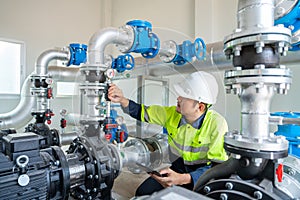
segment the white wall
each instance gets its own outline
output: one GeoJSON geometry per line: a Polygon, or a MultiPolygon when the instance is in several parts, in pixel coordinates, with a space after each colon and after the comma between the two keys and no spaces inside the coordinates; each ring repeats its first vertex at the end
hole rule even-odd
{"type": "Polygon", "coordinates": [[[195,37],[201,37],[208,43],[219,41],[222,41],[224,38],[226,36],[232,32],[236,26],[236,16],[237,4],[238,0],[229,0],[225,1],[215,0],[195,0],[195,37]]]}
{"type": "Polygon", "coordinates": [[[87,1],[83,0],[53,0],[49,1],[31,0],[22,1],[16,0],[0,0],[1,7],[0,8],[0,37],[17,39],[26,42],[26,64],[27,74],[34,70],[35,61],[37,58],[43,51],[57,47],[64,47],[71,43],[87,43],[92,34],[101,28],[101,0],[91,0],[87,1]]]}
{"type": "Polygon", "coordinates": [[[157,0],[153,0],[149,1],[143,0],[113,0],[112,9],[112,25],[117,27],[123,25],[128,21],[135,19],[145,20],[151,22],[154,30],[159,27],[162,28],[168,28],[182,33],[190,37],[194,37],[194,0],[163,0],[165,1],[157,0]]]}

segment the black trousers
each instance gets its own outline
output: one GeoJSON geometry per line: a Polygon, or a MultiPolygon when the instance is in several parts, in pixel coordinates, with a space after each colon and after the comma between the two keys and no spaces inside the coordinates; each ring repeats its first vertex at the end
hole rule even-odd
{"type": "MultiPolygon", "coordinates": [[[[152,177],[149,177],[137,188],[135,196],[140,196],[149,195],[153,194],[153,193],[161,190],[165,188],[164,187],[152,177]]],[[[184,163],[182,158],[179,158],[173,162],[170,168],[174,171],[178,173],[188,173],[195,170],[200,167],[202,166],[198,165],[192,166],[187,167],[184,163]]],[[[194,185],[193,183],[189,183],[191,184],[180,185],[180,186],[185,188],[191,190],[193,189],[194,185]]]]}

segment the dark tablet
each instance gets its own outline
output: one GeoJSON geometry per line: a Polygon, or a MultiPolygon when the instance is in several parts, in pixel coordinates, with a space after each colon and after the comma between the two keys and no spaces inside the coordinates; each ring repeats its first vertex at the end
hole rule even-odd
{"type": "Polygon", "coordinates": [[[137,167],[138,166],[149,174],[154,174],[160,177],[165,177],[168,175],[166,174],[161,174],[157,171],[151,168],[140,163],[136,162],[137,167]]]}

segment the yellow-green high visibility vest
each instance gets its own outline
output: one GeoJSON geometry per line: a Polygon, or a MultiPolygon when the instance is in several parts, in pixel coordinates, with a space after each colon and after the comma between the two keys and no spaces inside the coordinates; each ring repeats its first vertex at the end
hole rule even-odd
{"type": "Polygon", "coordinates": [[[208,110],[206,114],[200,129],[195,129],[191,124],[185,124],[179,127],[177,127],[182,117],[182,115],[176,111],[176,106],[168,107],[154,105],[147,107],[142,104],[141,121],[160,125],[166,128],[168,132],[168,140],[172,153],[183,158],[185,164],[189,165],[209,163],[212,161],[217,162],[221,162],[227,160],[228,158],[224,148],[224,135],[228,130],[228,126],[226,120],[220,114],[213,110],[208,110]]]}

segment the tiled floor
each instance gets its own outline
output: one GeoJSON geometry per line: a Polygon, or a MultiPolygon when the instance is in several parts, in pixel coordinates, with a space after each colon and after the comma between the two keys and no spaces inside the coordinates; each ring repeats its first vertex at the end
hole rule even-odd
{"type": "Polygon", "coordinates": [[[135,196],[134,195],[137,188],[149,175],[147,173],[135,174],[132,173],[126,169],[124,169],[119,176],[115,179],[113,189],[112,188],[113,194],[113,198],[117,199],[118,200],[126,200],[130,199],[135,196]]]}

